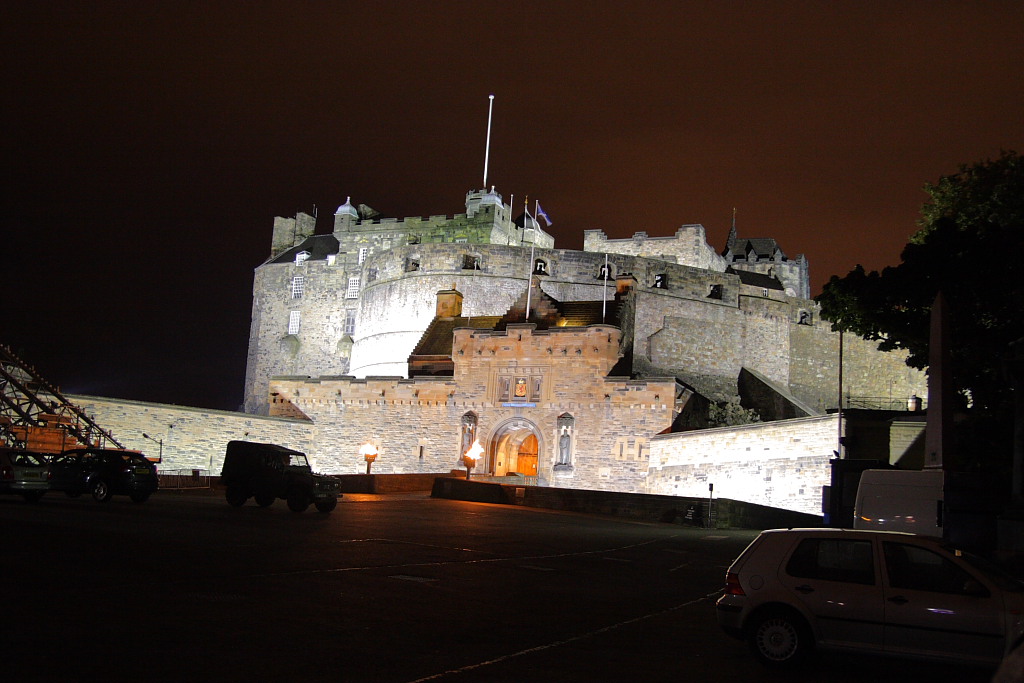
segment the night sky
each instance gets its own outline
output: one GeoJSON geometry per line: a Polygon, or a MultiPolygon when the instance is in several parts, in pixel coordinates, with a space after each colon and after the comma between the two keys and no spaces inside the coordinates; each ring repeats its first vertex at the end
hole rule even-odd
{"type": "Polygon", "coordinates": [[[318,232],[330,232],[334,209],[349,195],[390,217],[461,213],[466,192],[482,184],[489,93],[495,95],[488,182],[506,197],[538,199],[552,219],[557,248],[581,248],[584,229],[602,229],[612,237],[673,234],[682,223],[702,223],[714,247],[723,248],[735,206],[740,237],[775,237],[789,256],[807,254],[815,295],[832,274],[896,264],[924,201],[923,184],[1009,149],[1024,152],[1024,6],[1022,2],[494,2],[139,2],[14,0],[2,13],[4,199],[0,339],[64,391],[232,410],[241,404],[254,270],[268,255],[274,216],[318,211],[318,232]]]}

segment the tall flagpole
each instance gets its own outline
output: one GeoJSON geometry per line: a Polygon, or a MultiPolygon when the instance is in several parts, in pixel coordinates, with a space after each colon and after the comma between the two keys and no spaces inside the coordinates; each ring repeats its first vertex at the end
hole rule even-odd
{"type": "Polygon", "coordinates": [[[608,265],[608,255],[606,252],[604,274],[604,282],[602,288],[602,323],[605,323],[606,312],[607,290],[607,285],[609,272],[608,265]]]}
{"type": "MultiPolygon", "coordinates": [[[[507,235],[511,236],[512,223],[511,214],[513,212],[514,204],[514,194],[510,195],[509,210],[507,218],[507,235]]],[[[511,242],[508,243],[511,244],[511,242]]]]}
{"type": "Polygon", "coordinates": [[[482,188],[486,193],[487,187],[487,181],[489,158],[489,149],[491,130],[491,126],[494,96],[492,93],[489,97],[489,106],[487,132],[485,152],[485,161],[483,175],[483,183],[482,188]]]}
{"type": "MultiPolygon", "coordinates": [[[[526,308],[526,315],[524,319],[524,323],[528,321],[531,303],[532,285],[532,278],[534,263],[534,259],[535,239],[531,241],[531,252],[528,269],[528,288],[526,308]]],[[[524,236],[526,229],[526,220],[529,215],[528,212],[528,195],[524,201],[524,236]]]]}

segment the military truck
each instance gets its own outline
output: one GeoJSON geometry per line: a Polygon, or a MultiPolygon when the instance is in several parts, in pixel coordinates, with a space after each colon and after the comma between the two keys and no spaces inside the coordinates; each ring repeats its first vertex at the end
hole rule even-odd
{"type": "Polygon", "coordinates": [[[290,510],[303,513],[312,503],[319,512],[329,513],[337,506],[340,485],[337,479],[313,472],[304,453],[278,445],[243,441],[230,441],[227,446],[220,482],[226,487],[226,499],[229,504],[236,507],[244,505],[250,497],[255,498],[256,503],[262,507],[269,507],[277,499],[285,499],[290,510]]]}

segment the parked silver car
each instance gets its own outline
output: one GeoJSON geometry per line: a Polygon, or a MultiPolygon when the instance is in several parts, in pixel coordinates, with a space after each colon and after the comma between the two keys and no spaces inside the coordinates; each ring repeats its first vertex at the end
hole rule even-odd
{"type": "Polygon", "coordinates": [[[49,468],[43,455],[33,452],[5,447],[0,447],[0,493],[11,493],[21,495],[27,502],[37,502],[49,488],[49,468]]]}
{"type": "Polygon", "coordinates": [[[747,641],[760,661],[774,665],[794,664],[815,648],[880,653],[997,665],[1024,631],[1024,584],[983,559],[951,548],[940,539],[904,533],[831,529],[793,529],[763,531],[728,568],[725,592],[716,603],[717,621],[727,633],[747,641]]]}

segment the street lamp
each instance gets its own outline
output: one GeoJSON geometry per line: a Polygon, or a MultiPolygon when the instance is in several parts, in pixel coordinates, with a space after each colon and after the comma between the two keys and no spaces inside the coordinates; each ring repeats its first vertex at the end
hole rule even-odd
{"type": "Polygon", "coordinates": [[[484,450],[477,440],[474,440],[472,445],[463,456],[463,462],[466,468],[466,479],[469,480],[470,478],[471,471],[483,454],[484,450]]]}
{"type": "Polygon", "coordinates": [[[146,439],[153,441],[159,445],[159,455],[157,461],[158,463],[162,463],[162,459],[163,443],[162,439],[157,439],[152,437],[145,433],[141,435],[146,439]]]}
{"type": "Polygon", "coordinates": [[[375,444],[367,443],[360,447],[359,452],[364,458],[366,462],[366,474],[371,474],[371,465],[375,460],[378,454],[378,450],[375,444]]]}

